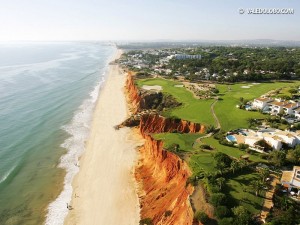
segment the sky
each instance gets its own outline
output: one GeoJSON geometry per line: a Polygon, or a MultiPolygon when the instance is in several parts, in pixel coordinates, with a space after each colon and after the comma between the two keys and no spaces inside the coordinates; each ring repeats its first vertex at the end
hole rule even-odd
{"type": "Polygon", "coordinates": [[[104,0],[0,0],[0,41],[20,41],[24,40],[35,41],[80,40],[142,41],[185,40],[237,40],[262,39],[293,40],[300,41],[300,0],[294,0],[104,0]],[[294,9],[294,14],[286,15],[248,14],[247,10],[254,8],[288,8],[294,9]],[[239,9],[245,9],[244,15],[239,13],[239,9]]]}

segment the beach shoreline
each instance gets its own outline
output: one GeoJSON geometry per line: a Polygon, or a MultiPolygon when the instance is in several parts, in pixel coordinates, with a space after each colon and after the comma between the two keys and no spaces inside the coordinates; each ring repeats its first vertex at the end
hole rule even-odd
{"type": "MultiPolygon", "coordinates": [[[[140,218],[140,210],[139,201],[137,193],[137,184],[134,177],[134,171],[136,163],[138,159],[136,148],[140,143],[133,131],[129,128],[123,128],[117,131],[114,127],[122,122],[128,117],[128,108],[126,99],[124,94],[125,76],[117,64],[110,63],[106,76],[106,81],[100,91],[93,115],[89,139],[87,139],[86,148],[79,161],[80,168],[72,183],[73,190],[72,201],[69,203],[71,207],[67,216],[63,224],[69,225],[80,224],[84,225],[89,224],[132,225],[139,224],[140,218]]],[[[113,60],[119,58],[123,51],[118,50],[113,60]]]]}

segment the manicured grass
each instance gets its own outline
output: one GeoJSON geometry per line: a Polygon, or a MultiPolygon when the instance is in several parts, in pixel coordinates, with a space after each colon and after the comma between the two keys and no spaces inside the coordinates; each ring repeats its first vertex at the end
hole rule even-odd
{"type": "MultiPolygon", "coordinates": [[[[300,85],[300,81],[287,83],[282,82],[270,83],[262,83],[254,85],[249,88],[242,88],[242,86],[247,86],[252,84],[248,83],[229,85],[216,85],[220,92],[220,97],[224,100],[219,100],[214,107],[216,114],[221,124],[221,129],[227,131],[232,129],[248,127],[247,119],[252,118],[263,118],[267,116],[257,112],[251,112],[236,108],[236,105],[240,104],[240,96],[248,100],[252,100],[271,90],[285,87],[280,94],[287,94],[290,86],[300,85]]],[[[165,149],[172,148],[174,144],[178,144],[181,150],[191,155],[188,162],[194,174],[202,173],[202,171],[211,172],[215,172],[213,153],[222,152],[234,158],[239,158],[247,153],[236,148],[222,145],[217,140],[212,137],[202,139],[203,144],[210,145],[215,150],[207,151],[200,150],[200,144],[193,145],[196,139],[202,135],[198,134],[190,134],[164,133],[154,135],[155,139],[160,139],[164,141],[165,149]]],[[[181,83],[175,81],[160,79],[137,80],[138,86],[147,85],[159,85],[163,87],[163,91],[172,95],[179,101],[183,103],[182,107],[175,108],[164,112],[164,116],[173,116],[207,125],[211,124],[216,125],[210,110],[210,106],[214,100],[199,100],[193,97],[192,93],[183,88],[174,87],[174,85],[181,83]]],[[[226,186],[224,192],[229,195],[239,204],[245,207],[253,214],[258,214],[262,208],[264,192],[259,196],[255,196],[255,192],[251,188],[250,181],[259,179],[259,175],[255,172],[249,171],[243,171],[227,177],[226,186]]],[[[257,162],[266,162],[266,160],[262,159],[258,153],[250,155],[250,161],[257,162]]]]}
{"type": "Polygon", "coordinates": [[[299,85],[292,85],[281,89],[277,96],[275,96],[279,98],[287,96],[289,97],[292,97],[292,95],[289,91],[292,89],[298,89],[299,85]]]}
{"type": "Polygon", "coordinates": [[[164,113],[165,116],[175,116],[179,118],[208,125],[211,124],[215,124],[215,121],[210,111],[210,106],[214,100],[199,100],[195,98],[191,92],[187,90],[183,87],[175,87],[174,85],[182,84],[181,83],[169,80],[161,79],[141,79],[143,80],[137,80],[138,87],[142,87],[144,85],[158,85],[162,86],[164,92],[168,93],[175,97],[179,102],[183,103],[183,106],[172,109],[165,112],[164,113]]]}
{"type": "MultiPolygon", "coordinates": [[[[214,164],[213,153],[220,152],[224,153],[232,157],[239,159],[241,155],[246,155],[247,153],[238,149],[239,148],[226,146],[219,144],[218,140],[217,140],[212,137],[208,138],[202,139],[203,144],[211,145],[210,146],[214,149],[208,152],[206,151],[200,151],[200,145],[195,145],[194,147],[195,149],[199,149],[196,154],[192,155],[189,160],[189,164],[194,174],[196,174],[202,171],[203,170],[209,172],[213,172],[215,171],[214,164]]],[[[255,162],[266,162],[266,160],[260,158],[259,153],[255,153],[251,155],[250,156],[249,160],[255,162]]]]}
{"type": "Polygon", "coordinates": [[[214,109],[217,116],[221,124],[222,129],[226,131],[233,129],[239,128],[243,128],[248,127],[247,118],[264,118],[267,116],[257,112],[251,112],[243,110],[236,108],[236,105],[240,104],[240,96],[248,100],[252,100],[268,92],[268,91],[283,87],[288,87],[298,85],[300,85],[299,80],[294,82],[283,82],[265,83],[261,83],[254,85],[250,83],[240,83],[232,85],[217,85],[218,90],[219,89],[222,100],[216,103],[214,109]],[[242,88],[242,86],[247,86],[249,85],[253,85],[249,88],[242,88]]]}
{"type": "Polygon", "coordinates": [[[201,153],[193,155],[191,157],[189,160],[189,165],[192,170],[193,174],[198,174],[202,172],[202,171],[209,172],[213,172],[215,171],[214,164],[214,160],[211,152],[202,152],[201,153]]]}
{"type": "MultiPolygon", "coordinates": [[[[204,139],[203,138],[202,142],[211,146],[215,149],[215,150],[211,152],[218,151],[224,153],[230,156],[238,159],[240,156],[248,154],[246,152],[242,151],[235,147],[224,146],[224,145],[219,144],[218,140],[217,140],[212,137],[204,139]]],[[[257,162],[265,162],[265,160],[260,158],[258,155],[259,154],[252,154],[249,159],[250,161],[257,162]]]]}
{"type": "Polygon", "coordinates": [[[214,109],[217,116],[220,122],[222,130],[227,131],[238,128],[248,128],[248,124],[247,119],[251,118],[255,118],[259,119],[264,118],[267,116],[257,112],[252,112],[240,109],[235,107],[239,102],[239,101],[233,98],[227,97],[224,96],[224,100],[220,101],[218,101],[215,105],[214,109]]]}
{"type": "Polygon", "coordinates": [[[174,144],[178,144],[180,147],[180,151],[184,151],[186,152],[193,151],[193,144],[197,138],[198,138],[204,135],[200,134],[188,134],[170,133],[162,133],[158,134],[155,134],[154,137],[155,139],[164,141],[164,148],[167,149],[171,148],[174,144]]]}
{"type": "MultiPolygon", "coordinates": [[[[247,154],[246,152],[242,151],[235,147],[226,146],[219,144],[218,140],[214,139],[213,137],[202,139],[203,144],[209,145],[214,149],[208,152],[200,150],[200,144],[198,143],[194,144],[196,139],[204,135],[202,134],[190,134],[168,133],[162,133],[160,134],[155,134],[154,137],[155,139],[164,141],[164,148],[167,149],[173,150],[174,144],[178,144],[180,147],[180,151],[188,152],[193,153],[189,160],[189,164],[191,167],[193,172],[196,173],[200,172],[202,170],[210,172],[214,171],[213,157],[212,154],[218,152],[222,152],[230,156],[238,159],[241,156],[247,154]]],[[[250,155],[250,161],[257,162],[265,162],[266,160],[260,158],[258,153],[250,155]]]]}
{"type": "MultiPolygon", "coordinates": [[[[167,149],[171,147],[175,144],[179,144],[180,150],[189,153],[193,153],[190,158],[188,162],[193,174],[201,174],[203,171],[208,172],[215,172],[215,166],[213,157],[213,153],[219,151],[233,157],[238,158],[246,153],[236,148],[227,146],[220,145],[217,140],[212,137],[204,139],[202,139],[202,143],[212,146],[215,150],[207,151],[200,151],[200,144],[193,145],[196,139],[202,135],[200,134],[190,134],[168,133],[162,133],[160,134],[155,134],[153,138],[165,141],[164,142],[164,147],[167,149]]],[[[259,174],[246,171],[242,171],[233,175],[229,174],[230,178],[227,178],[226,186],[224,192],[229,195],[234,199],[236,203],[242,205],[248,209],[251,213],[256,214],[260,211],[264,199],[259,196],[255,196],[254,190],[251,190],[250,181],[259,179],[259,174]]],[[[257,162],[260,161],[266,161],[255,155],[251,155],[249,160],[257,162]]],[[[262,192],[261,195],[265,195],[262,192]]]]}
{"type": "MultiPolygon", "coordinates": [[[[220,96],[223,100],[217,102],[214,107],[215,112],[221,124],[221,128],[226,131],[233,129],[248,127],[247,119],[252,118],[264,118],[267,116],[257,112],[252,112],[236,108],[236,105],[240,104],[240,96],[248,100],[252,100],[268,92],[269,91],[284,87],[288,87],[300,85],[300,81],[296,81],[292,82],[276,82],[254,84],[250,83],[239,83],[232,85],[224,85],[220,84],[216,86],[220,92],[220,96]],[[247,86],[252,85],[250,88],[242,88],[242,86],[247,86]]],[[[158,78],[156,79],[148,79],[136,80],[139,87],[146,85],[159,85],[163,87],[163,91],[172,95],[179,101],[183,103],[183,107],[178,107],[164,112],[164,116],[174,116],[191,121],[202,123],[208,125],[212,124],[216,125],[210,110],[210,107],[214,100],[200,100],[195,98],[191,92],[182,87],[174,87],[174,85],[182,83],[158,78]]]]}
{"type": "MultiPolygon", "coordinates": [[[[154,138],[158,140],[163,140],[164,142],[164,148],[167,149],[172,148],[174,144],[179,144],[180,148],[180,151],[196,153],[195,152],[198,148],[200,150],[199,145],[195,144],[193,147],[193,143],[194,144],[196,139],[204,135],[202,134],[190,134],[168,133],[159,133],[161,134],[157,134],[153,135],[154,138]]],[[[205,171],[212,172],[215,170],[214,167],[212,154],[209,152],[202,152],[198,149],[197,154],[193,154],[189,160],[189,165],[191,168],[194,174],[196,174],[204,170],[205,171]]]]}
{"type": "Polygon", "coordinates": [[[227,180],[226,184],[225,193],[227,193],[236,200],[239,204],[243,206],[247,209],[253,214],[257,214],[261,211],[264,200],[263,196],[265,195],[265,192],[261,192],[258,197],[255,195],[255,191],[252,189],[250,184],[251,182],[252,181],[260,179],[258,174],[256,173],[246,173],[244,174],[236,175],[236,176],[227,180]]]}

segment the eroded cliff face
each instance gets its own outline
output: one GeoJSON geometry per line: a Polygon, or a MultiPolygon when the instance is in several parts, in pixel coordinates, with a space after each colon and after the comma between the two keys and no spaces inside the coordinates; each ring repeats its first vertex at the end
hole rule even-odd
{"type": "Polygon", "coordinates": [[[128,98],[129,99],[131,108],[133,113],[137,113],[140,107],[141,97],[140,93],[136,85],[135,85],[133,76],[131,72],[128,72],[126,83],[126,90],[128,98]]]}
{"type": "Polygon", "coordinates": [[[195,123],[179,119],[166,118],[161,116],[157,114],[146,114],[140,117],[140,129],[141,133],[157,133],[172,132],[177,131],[175,132],[186,133],[204,133],[205,131],[205,127],[199,123],[195,123]]]}
{"type": "Polygon", "coordinates": [[[137,181],[141,183],[143,190],[140,194],[141,212],[141,218],[150,218],[154,224],[163,225],[191,225],[193,220],[193,211],[189,201],[189,197],[193,192],[193,187],[187,184],[187,179],[191,174],[189,169],[185,162],[176,155],[170,152],[163,150],[163,141],[154,140],[150,135],[144,135],[145,140],[145,144],[140,150],[140,160],[135,173],[137,181]]]}
{"type": "Polygon", "coordinates": [[[182,105],[182,103],[178,102],[174,97],[168,94],[153,90],[148,90],[138,89],[134,83],[133,75],[129,74],[127,80],[126,84],[128,92],[128,96],[130,100],[132,108],[131,108],[133,113],[135,114],[147,111],[147,112],[152,111],[160,112],[168,108],[173,108],[182,105]]]}
{"type": "MultiPolygon", "coordinates": [[[[163,142],[152,138],[150,134],[165,132],[171,132],[175,131],[185,133],[203,133],[205,128],[202,125],[179,119],[173,119],[165,118],[157,114],[150,114],[146,113],[138,116],[140,121],[139,128],[141,134],[145,140],[145,144],[140,149],[140,157],[135,174],[137,180],[141,185],[142,191],[140,189],[141,219],[150,218],[155,225],[191,225],[193,222],[193,211],[188,197],[193,193],[193,187],[187,184],[187,180],[191,173],[186,163],[176,155],[163,149],[163,142]]],[[[133,113],[140,112],[141,106],[143,100],[137,87],[135,86],[132,74],[129,73],[127,78],[126,87],[129,101],[131,104],[133,113]]]]}

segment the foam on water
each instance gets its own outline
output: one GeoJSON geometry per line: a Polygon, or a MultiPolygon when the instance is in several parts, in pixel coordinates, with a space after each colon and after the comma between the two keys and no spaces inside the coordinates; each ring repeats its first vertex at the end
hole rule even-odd
{"type": "Polygon", "coordinates": [[[16,164],[12,167],[11,168],[11,169],[5,173],[1,178],[0,176],[0,184],[6,180],[9,176],[15,169],[17,166],[17,164],[16,164]]]}
{"type": "Polygon", "coordinates": [[[102,79],[90,94],[90,97],[84,101],[75,114],[70,124],[63,126],[62,129],[66,131],[70,136],[61,146],[67,149],[67,153],[61,157],[60,167],[66,169],[66,175],[64,181],[64,186],[63,190],[56,200],[48,206],[48,212],[45,224],[48,225],[60,225],[64,223],[64,219],[68,213],[67,204],[71,201],[72,193],[73,189],[71,184],[74,177],[79,171],[79,166],[78,159],[84,151],[85,147],[85,141],[88,139],[93,112],[99,93],[101,86],[105,80],[103,76],[102,79]]]}

